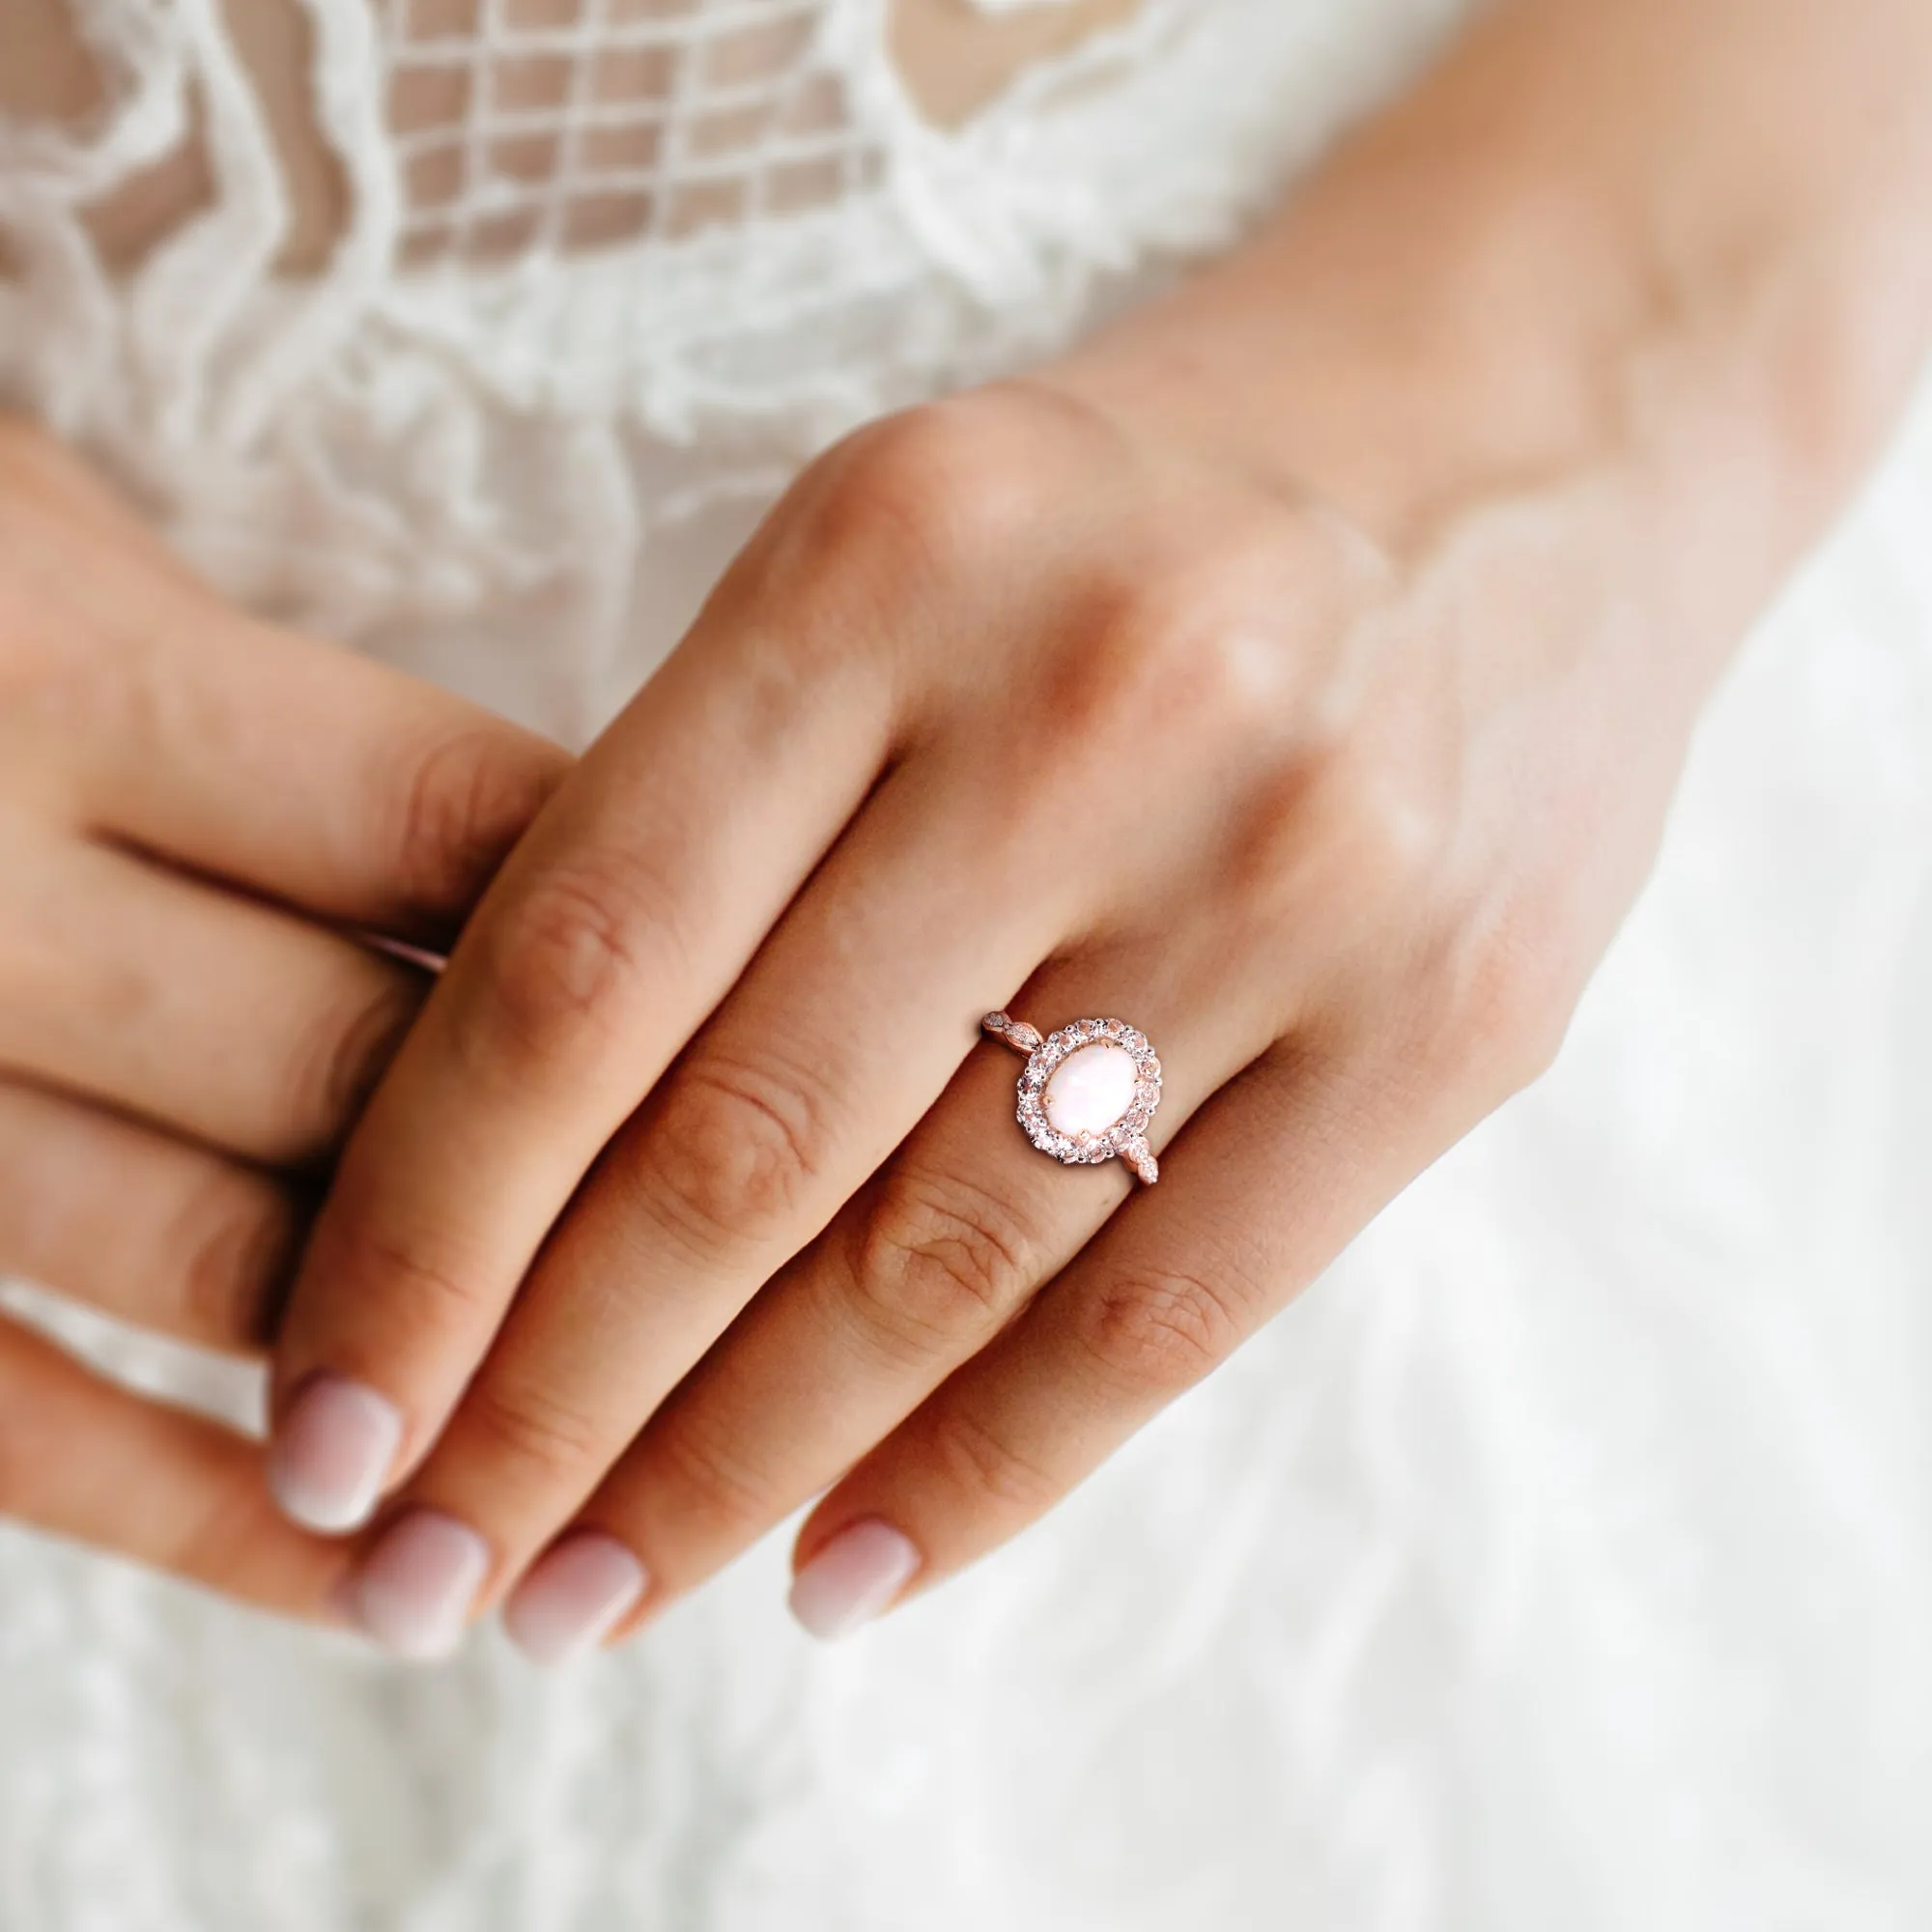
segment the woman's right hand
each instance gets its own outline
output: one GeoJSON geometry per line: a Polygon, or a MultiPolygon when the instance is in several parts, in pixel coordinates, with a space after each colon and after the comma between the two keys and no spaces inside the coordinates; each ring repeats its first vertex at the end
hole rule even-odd
{"type": "MultiPolygon", "coordinates": [[[[70,456],[38,430],[0,415],[0,1275],[19,1275],[145,1328],[231,1352],[260,1350],[292,1270],[317,1182],[428,988],[428,972],[359,934],[439,952],[569,761],[557,748],[430,686],[237,612],[195,580],[70,456]]],[[[101,1378],[24,1324],[0,1319],[0,1514],[115,1551],[285,1614],[324,1616],[349,1549],[291,1528],[270,1502],[254,1440],[101,1378]]]]}

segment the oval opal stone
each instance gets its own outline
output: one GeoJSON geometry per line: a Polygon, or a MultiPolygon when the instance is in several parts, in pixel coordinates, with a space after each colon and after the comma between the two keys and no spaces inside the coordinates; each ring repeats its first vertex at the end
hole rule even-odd
{"type": "Polygon", "coordinates": [[[1048,1078],[1040,1099],[1046,1120],[1057,1132],[1069,1136],[1083,1132],[1099,1133],[1115,1124],[1128,1110],[1134,1099],[1138,1075],[1135,1061],[1126,1048],[1113,1041],[1101,1041],[1079,1048],[1059,1064],[1048,1078]]]}

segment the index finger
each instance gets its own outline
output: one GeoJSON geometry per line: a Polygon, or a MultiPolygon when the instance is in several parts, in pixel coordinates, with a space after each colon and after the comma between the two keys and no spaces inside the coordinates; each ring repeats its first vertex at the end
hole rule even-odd
{"type": "Polygon", "coordinates": [[[272,1480],[284,1508],[312,1528],[346,1529],[365,1520],[384,1489],[420,1457],[450,1411],[543,1239],[590,1164],[734,980],[873,783],[889,755],[893,707],[887,680],[834,640],[818,653],[710,613],[564,785],[486,895],[418,1022],[351,1141],[294,1294],[277,1359],[272,1480]]]}

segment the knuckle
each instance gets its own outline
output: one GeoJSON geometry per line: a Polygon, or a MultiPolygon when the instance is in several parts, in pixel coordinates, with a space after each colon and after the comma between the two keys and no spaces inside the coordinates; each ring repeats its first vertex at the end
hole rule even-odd
{"type": "Polygon", "coordinates": [[[688,1062],[672,1075],[647,1137],[648,1168],[642,1179],[646,1197],[678,1234],[706,1252],[755,1238],[792,1218],[825,1160],[824,1090],[818,1077],[770,1063],[754,1064],[710,1053],[688,1062]]]}
{"type": "Polygon", "coordinates": [[[1462,936],[1445,950],[1428,999],[1433,1036],[1443,1053],[1477,1081],[1494,1105],[1534,1082],[1549,1069],[1564,1043],[1581,984],[1567,950],[1526,920],[1502,920],[1462,936]]]}
{"type": "Polygon", "coordinates": [[[495,923],[486,967],[496,1022],[513,1051],[540,1064],[557,1052],[564,1040],[609,1030],[646,973],[638,934],[646,929],[656,894],[634,861],[608,856],[549,864],[495,923]]]}
{"type": "Polygon", "coordinates": [[[1419,894],[1430,895],[1445,874],[1454,827],[1453,810],[1416,767],[1359,747],[1330,755],[1321,773],[1312,810],[1325,847],[1358,883],[1358,890],[1377,904],[1414,904],[1419,894]]]}
{"type": "Polygon", "coordinates": [[[326,1007],[294,1040],[289,1080],[289,1158],[298,1163],[325,1157],[338,1146],[362,1110],[419,1010],[428,988],[428,980],[399,965],[385,970],[383,984],[372,993],[366,985],[358,986],[354,1004],[326,1007]]]}
{"type": "Polygon", "coordinates": [[[495,724],[464,728],[437,740],[408,774],[395,806],[395,846],[403,894],[411,908],[432,917],[458,915],[473,901],[534,817],[562,774],[565,758],[552,748],[495,724]]]}
{"type": "Polygon", "coordinates": [[[1121,1278],[1100,1288],[1085,1305],[1079,1329],[1081,1344],[1111,1383],[1134,1394],[1173,1395],[1194,1384],[1232,1353],[1244,1332],[1228,1293],[1204,1276],[1166,1271],[1121,1278]]]}
{"type": "Polygon", "coordinates": [[[1018,1214],[994,1193],[954,1178],[943,1181],[905,1169],[888,1178],[862,1227],[852,1264],[851,1293],[866,1329],[895,1351],[922,1359],[976,1339],[1001,1323],[1037,1278],[1037,1241],[1018,1214]]]}
{"type": "Polygon", "coordinates": [[[961,397],[924,404],[871,422],[846,438],[822,459],[806,493],[791,547],[798,558],[840,556],[900,583],[909,576],[950,585],[1000,554],[1038,514],[1037,465],[1025,456],[1004,411],[987,409],[983,398],[961,397]]]}
{"type": "Polygon", "coordinates": [[[545,1478],[576,1473],[601,1461],[606,1447],[604,1434],[593,1417],[559,1396],[528,1383],[487,1375],[476,1382],[465,1400],[464,1441],[488,1465],[493,1480],[500,1480],[506,1469],[528,1471],[545,1478]]]}
{"type": "Polygon", "coordinates": [[[1037,1515],[1057,1501],[1065,1487],[1050,1471],[1022,1453],[992,1427],[961,1406],[948,1411],[936,1425],[930,1446],[936,1469],[953,1488],[970,1495],[985,1497],[1023,1515],[1037,1515]]]}
{"type": "Polygon", "coordinates": [[[649,1483],[654,1505],[687,1527],[702,1521],[741,1527],[759,1526],[776,1520],[790,1504],[778,1493],[772,1477],[736,1453],[727,1432],[704,1424],[694,1411],[670,1417],[648,1438],[649,1483]]]}
{"type": "MultiPolygon", "coordinates": [[[[345,1372],[379,1380],[395,1374],[397,1362],[418,1362],[494,1323],[501,1311],[485,1273],[469,1274],[451,1264],[432,1258],[413,1244],[368,1230],[328,1237],[327,1216],[307,1276],[333,1285],[325,1313],[359,1311],[369,1327],[355,1330],[365,1337],[359,1358],[342,1358],[336,1364],[345,1372]]],[[[353,1349],[355,1336],[343,1338],[353,1349]]]]}
{"type": "Polygon", "coordinates": [[[223,1172],[191,1196],[176,1228],[178,1250],[183,1256],[180,1289],[182,1324],[188,1336],[225,1348],[254,1350],[270,1344],[276,1310],[294,1275],[299,1249],[298,1217],[286,1198],[237,1186],[232,1176],[223,1172]]]}
{"type": "Polygon", "coordinates": [[[1150,732],[1211,734],[1216,743],[1262,742],[1286,730],[1298,659],[1281,614],[1293,604],[1283,591],[1262,595],[1267,569],[1256,561],[1245,539],[1205,543],[1201,554],[1179,557],[1146,551],[1103,571],[1090,586],[1058,660],[1049,669],[1055,712],[1112,741],[1122,734],[1143,743],[1150,732]]]}
{"type": "Polygon", "coordinates": [[[1225,883],[1239,900],[1268,918],[1293,920],[1318,906],[1327,929],[1337,938],[1383,928],[1391,915],[1406,922],[1417,907],[1438,901],[1448,867],[1451,817],[1421,779],[1359,747],[1349,745],[1289,757],[1252,784],[1224,854],[1225,883]]]}

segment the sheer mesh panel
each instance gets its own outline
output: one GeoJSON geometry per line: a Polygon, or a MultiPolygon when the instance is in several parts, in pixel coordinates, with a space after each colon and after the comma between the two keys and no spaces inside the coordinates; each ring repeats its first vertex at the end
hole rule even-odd
{"type": "Polygon", "coordinates": [[[877,146],[853,129],[839,78],[814,54],[823,7],[811,0],[387,0],[384,21],[389,113],[408,210],[405,242],[411,259],[473,258],[572,248],[639,236],[673,236],[835,201],[872,185],[880,173],[877,146]]]}

